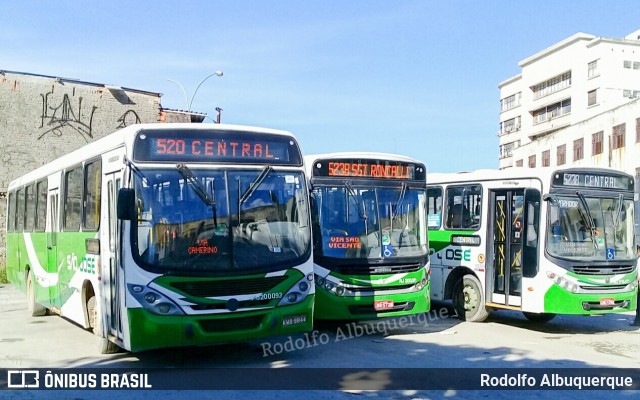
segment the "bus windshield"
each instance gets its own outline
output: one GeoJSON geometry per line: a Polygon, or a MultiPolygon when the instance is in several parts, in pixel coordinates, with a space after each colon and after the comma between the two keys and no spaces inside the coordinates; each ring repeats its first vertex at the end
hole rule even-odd
{"type": "Polygon", "coordinates": [[[283,269],[303,262],[310,256],[310,231],[305,180],[303,174],[297,171],[255,170],[223,170],[187,169],[179,165],[176,169],[141,170],[134,176],[138,216],[134,230],[133,253],[140,265],[163,270],[213,272],[227,273],[254,271],[269,271],[283,269]]]}
{"type": "Polygon", "coordinates": [[[549,220],[547,240],[547,250],[550,255],[577,261],[602,260],[614,261],[635,259],[633,201],[629,199],[617,198],[590,198],[586,196],[563,196],[551,197],[549,203],[549,220]]]}
{"type": "Polygon", "coordinates": [[[397,188],[358,188],[346,183],[338,186],[319,186],[314,189],[316,204],[316,214],[319,224],[319,240],[323,243],[316,244],[322,256],[345,259],[383,259],[391,260],[398,258],[423,256],[428,252],[425,207],[425,190],[405,187],[397,188]]]}

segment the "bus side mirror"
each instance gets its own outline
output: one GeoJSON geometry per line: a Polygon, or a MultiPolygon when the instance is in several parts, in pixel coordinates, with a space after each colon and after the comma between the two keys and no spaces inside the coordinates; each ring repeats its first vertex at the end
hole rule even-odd
{"type": "Polygon", "coordinates": [[[122,188],[118,190],[117,205],[117,215],[118,219],[131,221],[136,219],[135,194],[135,190],[127,188],[122,188]]]}

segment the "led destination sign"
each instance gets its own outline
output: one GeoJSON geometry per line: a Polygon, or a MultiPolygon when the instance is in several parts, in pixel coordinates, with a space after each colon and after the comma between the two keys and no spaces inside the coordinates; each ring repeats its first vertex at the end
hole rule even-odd
{"type": "Polygon", "coordinates": [[[589,172],[559,172],[554,175],[552,183],[553,186],[577,187],[597,189],[624,190],[633,191],[634,186],[633,179],[627,176],[609,173],[589,172]]]}
{"type": "Polygon", "coordinates": [[[301,156],[296,142],[290,137],[281,135],[253,133],[253,132],[186,130],[157,130],[155,131],[144,131],[139,134],[135,142],[134,159],[138,161],[167,161],[176,162],[180,161],[195,162],[245,162],[260,164],[284,164],[301,165],[301,156]]]}
{"type": "Polygon", "coordinates": [[[345,177],[383,179],[420,180],[425,180],[426,169],[423,164],[416,163],[380,160],[343,159],[337,160],[316,160],[313,170],[314,176],[319,177],[345,177]]]}

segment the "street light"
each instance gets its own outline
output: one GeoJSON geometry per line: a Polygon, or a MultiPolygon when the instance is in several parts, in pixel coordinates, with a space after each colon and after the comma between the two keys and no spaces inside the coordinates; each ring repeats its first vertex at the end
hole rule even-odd
{"type": "Polygon", "coordinates": [[[194,98],[199,89],[203,83],[211,77],[213,76],[217,76],[219,77],[223,76],[223,71],[218,70],[214,72],[202,79],[196,88],[192,96],[190,101],[187,100],[188,98],[185,90],[182,84],[177,81],[170,79],[167,80],[178,85],[181,89],[183,93],[185,99],[185,103],[187,106],[187,111],[191,111],[191,106],[194,98]]]}

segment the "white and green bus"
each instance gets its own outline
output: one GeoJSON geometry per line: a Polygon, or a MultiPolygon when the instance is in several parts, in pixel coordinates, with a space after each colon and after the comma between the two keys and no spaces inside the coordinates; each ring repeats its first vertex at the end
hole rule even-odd
{"type": "Polygon", "coordinates": [[[9,183],[7,229],[7,271],[10,282],[27,293],[29,309],[35,317],[53,311],[96,333],[102,353],[122,349],[137,351],[167,347],[208,345],[311,330],[314,299],[313,269],[308,194],[302,155],[294,136],[284,131],[241,126],[209,124],[142,124],[124,128],[45,165],[9,183]]]}
{"type": "Polygon", "coordinates": [[[636,263],[637,259],[634,235],[634,180],[631,176],[617,170],[597,168],[531,169],[514,168],[503,171],[483,170],[468,173],[428,174],[428,217],[432,275],[432,300],[451,300],[458,315],[464,320],[483,321],[493,309],[519,310],[530,320],[547,321],[557,314],[591,315],[632,311],[636,309],[637,277],[636,263]]]}
{"type": "Polygon", "coordinates": [[[316,299],[315,318],[321,320],[362,320],[427,312],[430,306],[429,285],[429,265],[426,208],[426,170],[424,164],[409,158],[390,154],[345,152],[304,157],[312,191],[312,212],[316,285],[316,299]]]}

